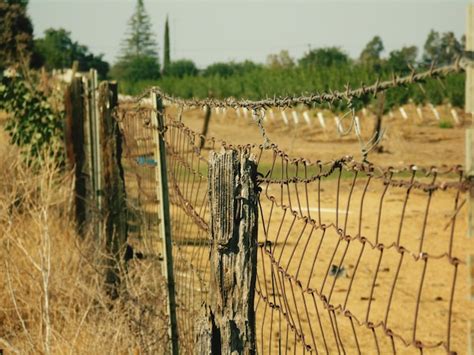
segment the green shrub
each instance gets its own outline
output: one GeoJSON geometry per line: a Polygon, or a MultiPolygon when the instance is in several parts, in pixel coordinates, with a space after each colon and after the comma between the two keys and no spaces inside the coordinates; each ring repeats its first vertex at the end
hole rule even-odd
{"type": "Polygon", "coordinates": [[[12,143],[22,147],[22,152],[27,158],[29,163],[36,161],[48,154],[53,154],[58,158],[60,163],[64,162],[63,151],[63,115],[55,110],[44,93],[28,85],[26,81],[19,78],[3,78],[0,83],[0,109],[8,112],[11,116],[6,123],[5,128],[9,135],[12,143]]]}
{"type": "Polygon", "coordinates": [[[445,120],[440,120],[438,126],[440,127],[438,128],[444,129],[448,129],[453,128],[453,123],[451,121],[445,120]]]}

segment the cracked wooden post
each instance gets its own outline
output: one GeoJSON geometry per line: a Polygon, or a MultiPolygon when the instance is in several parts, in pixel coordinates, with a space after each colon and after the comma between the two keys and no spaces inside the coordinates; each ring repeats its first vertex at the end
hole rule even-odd
{"type": "Polygon", "coordinates": [[[99,94],[98,101],[100,149],[102,159],[101,174],[100,178],[102,181],[102,210],[105,228],[106,273],[106,290],[113,300],[118,296],[119,292],[121,264],[123,260],[127,239],[126,197],[125,192],[124,172],[121,161],[122,149],[122,135],[119,129],[118,123],[114,118],[113,114],[118,102],[117,83],[103,82],[98,86],[99,94]]]}
{"type": "Polygon", "coordinates": [[[256,163],[246,154],[231,150],[224,150],[219,153],[211,153],[209,165],[209,198],[211,215],[210,228],[211,247],[210,266],[210,304],[198,332],[198,341],[197,352],[212,354],[256,354],[254,300],[255,294],[258,222],[258,195],[256,183],[256,163]]]}

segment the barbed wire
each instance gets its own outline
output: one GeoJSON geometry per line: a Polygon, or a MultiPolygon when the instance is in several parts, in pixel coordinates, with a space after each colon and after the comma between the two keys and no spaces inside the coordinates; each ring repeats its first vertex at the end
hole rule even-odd
{"type": "Polygon", "coordinates": [[[347,84],[344,91],[330,90],[324,93],[317,92],[309,95],[267,98],[262,100],[255,100],[238,99],[231,97],[220,99],[213,98],[197,99],[185,99],[168,94],[158,87],[152,87],[139,96],[129,99],[130,102],[138,103],[149,96],[153,92],[160,96],[164,101],[179,106],[200,108],[204,107],[215,108],[230,108],[235,109],[244,108],[255,112],[263,109],[274,108],[284,109],[302,105],[309,106],[327,103],[332,104],[339,101],[347,101],[349,104],[353,100],[382,92],[391,89],[417,83],[422,83],[428,79],[435,78],[442,78],[454,73],[465,70],[467,66],[471,64],[472,60],[464,56],[459,56],[453,63],[448,65],[437,67],[433,63],[429,69],[419,73],[412,67],[412,71],[409,75],[403,76],[393,75],[391,80],[381,81],[380,78],[373,84],[368,86],[362,85],[360,87],[353,89],[347,84]]]}

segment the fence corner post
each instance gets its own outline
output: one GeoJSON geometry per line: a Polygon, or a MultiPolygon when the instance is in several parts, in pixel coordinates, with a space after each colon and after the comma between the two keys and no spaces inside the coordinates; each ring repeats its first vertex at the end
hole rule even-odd
{"type": "Polygon", "coordinates": [[[209,199],[211,216],[210,227],[211,248],[210,265],[210,297],[211,339],[210,343],[213,349],[220,345],[220,353],[225,354],[254,354],[256,350],[255,315],[254,305],[256,276],[258,224],[258,195],[256,183],[257,170],[255,161],[251,159],[247,153],[240,153],[235,150],[224,150],[219,153],[211,153],[209,165],[209,199]]]}
{"type": "Polygon", "coordinates": [[[173,268],[171,225],[169,206],[169,198],[167,172],[165,141],[163,137],[165,125],[164,118],[164,110],[162,98],[152,91],[151,96],[152,108],[151,121],[153,132],[153,140],[155,144],[156,170],[156,181],[157,197],[159,204],[159,214],[161,218],[159,226],[159,230],[163,245],[163,267],[162,271],[166,281],[167,291],[167,308],[169,319],[168,325],[170,341],[170,353],[174,355],[179,354],[178,331],[176,312],[175,286],[173,268]]]}

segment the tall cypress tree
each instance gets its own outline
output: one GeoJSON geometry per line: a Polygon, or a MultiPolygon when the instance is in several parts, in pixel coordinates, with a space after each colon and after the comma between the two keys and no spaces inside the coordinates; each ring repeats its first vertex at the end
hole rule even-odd
{"type": "Polygon", "coordinates": [[[157,57],[157,45],[154,34],[152,30],[152,24],[149,16],[145,9],[143,0],[138,0],[134,13],[130,19],[128,25],[128,30],[123,44],[122,53],[122,59],[127,59],[135,57],[157,57]]]}
{"type": "Polygon", "coordinates": [[[170,46],[169,29],[169,25],[168,18],[167,16],[165,24],[164,41],[164,55],[163,72],[166,73],[166,72],[169,68],[171,62],[170,57],[170,46]]]}

